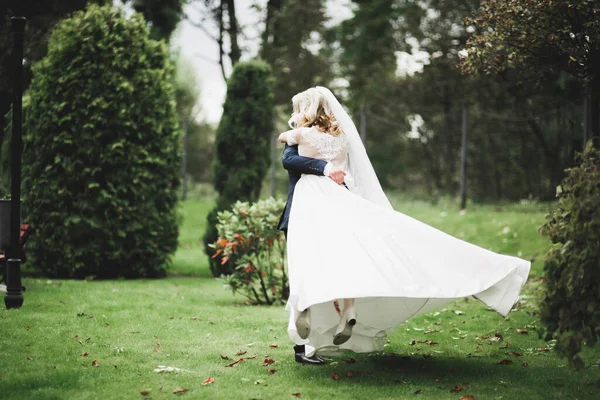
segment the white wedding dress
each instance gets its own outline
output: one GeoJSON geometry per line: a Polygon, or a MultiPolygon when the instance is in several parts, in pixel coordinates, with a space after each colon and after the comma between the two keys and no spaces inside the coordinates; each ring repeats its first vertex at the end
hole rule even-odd
{"type": "MultiPolygon", "coordinates": [[[[387,332],[411,317],[432,311],[455,299],[472,295],[503,315],[507,314],[518,299],[529,273],[530,262],[514,257],[495,253],[456,238],[392,209],[384,194],[379,204],[366,198],[363,188],[355,186],[351,174],[346,176],[347,188],[324,176],[303,175],[296,185],[292,204],[287,237],[287,253],[290,287],[290,295],[286,308],[289,312],[288,334],[295,343],[308,345],[307,354],[347,349],[360,353],[382,350],[387,332]],[[334,332],[340,320],[332,302],[337,298],[342,308],[344,298],[354,298],[357,320],[350,339],[339,347],[333,344],[334,332]],[[301,339],[296,331],[295,321],[298,313],[310,307],[310,333],[307,339],[301,339]]],[[[348,172],[348,135],[331,136],[312,128],[301,128],[287,132],[288,144],[299,144],[299,155],[325,160],[348,172]]]]}

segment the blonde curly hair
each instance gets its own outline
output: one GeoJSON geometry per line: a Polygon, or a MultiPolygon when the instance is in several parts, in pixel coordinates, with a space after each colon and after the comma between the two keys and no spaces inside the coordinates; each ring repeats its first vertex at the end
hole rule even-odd
{"type": "Polygon", "coordinates": [[[331,111],[323,94],[316,88],[310,88],[307,90],[297,94],[292,98],[293,112],[288,124],[292,129],[302,127],[316,127],[322,132],[335,136],[341,135],[342,131],[337,121],[331,111]]]}

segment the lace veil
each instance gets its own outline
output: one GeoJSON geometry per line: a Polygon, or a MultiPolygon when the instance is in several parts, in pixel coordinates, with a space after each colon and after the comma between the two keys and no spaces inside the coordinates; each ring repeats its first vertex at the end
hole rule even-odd
{"type": "Polygon", "coordinates": [[[382,188],[371,163],[356,127],[351,118],[330,90],[321,86],[317,86],[316,89],[323,94],[328,104],[330,113],[334,116],[347,138],[348,148],[348,169],[354,181],[353,185],[349,185],[352,191],[357,193],[362,197],[377,204],[387,208],[392,208],[390,203],[382,188]]]}

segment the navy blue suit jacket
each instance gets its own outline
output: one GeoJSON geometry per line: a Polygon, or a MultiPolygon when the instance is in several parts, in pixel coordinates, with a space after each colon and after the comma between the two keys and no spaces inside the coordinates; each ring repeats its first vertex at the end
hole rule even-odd
{"type": "Polygon", "coordinates": [[[287,230],[295,186],[303,174],[323,175],[327,162],[322,160],[299,156],[297,146],[290,146],[286,144],[281,158],[283,166],[288,172],[289,178],[289,187],[286,205],[279,222],[278,229],[283,230],[287,230]]]}

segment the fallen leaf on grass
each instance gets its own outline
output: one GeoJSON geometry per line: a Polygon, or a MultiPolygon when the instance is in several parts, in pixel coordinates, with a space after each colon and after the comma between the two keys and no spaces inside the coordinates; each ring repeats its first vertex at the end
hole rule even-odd
{"type": "Polygon", "coordinates": [[[214,383],[215,380],[214,377],[211,377],[207,378],[204,382],[203,380],[202,385],[208,385],[214,383]]]}
{"type": "Polygon", "coordinates": [[[278,371],[273,369],[272,369],[268,369],[267,372],[269,374],[274,374],[278,371]]]}
{"type": "Polygon", "coordinates": [[[247,360],[254,359],[258,357],[258,354],[255,354],[255,355],[248,357],[246,357],[247,360]]]}
{"type": "Polygon", "coordinates": [[[457,315],[465,315],[465,312],[458,310],[454,310],[454,313],[457,315]]]}
{"type": "Polygon", "coordinates": [[[189,390],[185,388],[177,388],[172,391],[174,394],[187,392],[189,390]]]}
{"type": "Polygon", "coordinates": [[[113,364],[113,366],[116,370],[117,369],[117,365],[115,364],[113,364]]]}
{"type": "Polygon", "coordinates": [[[463,387],[459,386],[461,385],[456,385],[452,390],[451,388],[450,392],[455,393],[463,390],[463,387]]]}
{"type": "Polygon", "coordinates": [[[32,359],[33,361],[33,358],[29,356],[27,356],[27,360],[31,361],[32,359]]]}
{"type": "Polygon", "coordinates": [[[497,332],[493,338],[492,336],[489,340],[493,342],[498,342],[503,340],[503,337],[501,333],[497,332]]]}
{"type": "Polygon", "coordinates": [[[512,352],[508,352],[505,354],[511,354],[515,357],[519,357],[523,356],[523,353],[512,352]]]}
{"type": "Polygon", "coordinates": [[[527,367],[528,366],[528,362],[523,362],[522,365],[523,367],[527,367]]]}
{"type": "Polygon", "coordinates": [[[246,360],[243,358],[241,358],[237,360],[230,363],[224,366],[227,367],[232,367],[237,364],[244,362],[246,360]]]}
{"type": "Polygon", "coordinates": [[[158,365],[156,369],[153,370],[153,372],[158,373],[177,373],[182,372],[193,373],[193,371],[185,370],[180,368],[167,366],[159,365],[158,365]]]}
{"type": "Polygon", "coordinates": [[[274,348],[278,348],[278,344],[270,344],[270,346],[268,347],[274,348]]]}
{"type": "Polygon", "coordinates": [[[502,349],[506,348],[510,348],[511,347],[510,342],[507,341],[505,345],[500,347],[502,349]]]}
{"type": "Polygon", "coordinates": [[[81,353],[80,356],[82,357],[86,357],[90,354],[87,352],[83,352],[85,353],[81,353]]]}
{"type": "Polygon", "coordinates": [[[220,355],[221,359],[224,360],[230,360],[230,358],[228,356],[224,355],[220,355]]]}
{"type": "Polygon", "coordinates": [[[237,356],[241,356],[246,354],[248,352],[246,351],[239,351],[239,352],[234,355],[237,356]]]}
{"type": "Polygon", "coordinates": [[[429,341],[424,342],[429,345],[435,345],[440,343],[433,341],[429,340],[429,341]]]}
{"type": "Polygon", "coordinates": [[[153,348],[152,347],[153,351],[159,353],[157,352],[161,352],[159,350],[154,347],[153,348]]]}
{"type": "Polygon", "coordinates": [[[147,391],[143,391],[139,393],[143,396],[146,396],[150,394],[151,393],[147,391]]]}
{"type": "Polygon", "coordinates": [[[431,358],[434,356],[431,354],[423,354],[423,357],[426,359],[431,358]]]}
{"type": "Polygon", "coordinates": [[[422,389],[418,389],[420,390],[415,391],[413,394],[417,395],[422,393],[422,389]]]}
{"type": "Polygon", "coordinates": [[[300,398],[298,397],[302,397],[302,394],[298,392],[296,393],[292,393],[291,395],[300,398]]]}
{"type": "Polygon", "coordinates": [[[332,372],[331,377],[333,378],[331,379],[338,380],[339,380],[340,376],[336,372],[332,372]]]}
{"type": "Polygon", "coordinates": [[[496,363],[496,364],[503,365],[508,365],[513,363],[513,361],[512,360],[504,359],[496,363]]]}
{"type": "Polygon", "coordinates": [[[356,360],[353,358],[349,358],[351,359],[344,360],[342,361],[346,364],[352,364],[356,363],[356,360]]]}
{"type": "Polygon", "coordinates": [[[96,360],[95,359],[92,363],[92,366],[99,367],[99,362],[96,360]]]}
{"type": "Polygon", "coordinates": [[[351,371],[347,371],[347,373],[346,373],[348,377],[352,377],[355,373],[355,371],[349,370],[351,371]]]}
{"type": "Polygon", "coordinates": [[[159,348],[161,345],[161,343],[157,341],[156,344],[159,348]]]}
{"type": "Polygon", "coordinates": [[[464,395],[466,396],[462,396],[458,399],[461,400],[475,400],[475,397],[471,395],[464,395]]]}
{"type": "Polygon", "coordinates": [[[263,363],[263,366],[267,366],[272,364],[276,361],[272,360],[274,359],[266,358],[263,363]]]}
{"type": "Polygon", "coordinates": [[[104,325],[105,327],[109,327],[110,325],[110,324],[105,322],[104,325]]]}
{"type": "Polygon", "coordinates": [[[517,329],[519,328],[516,329],[517,333],[522,334],[527,334],[528,332],[528,330],[524,329],[517,329]]]}

